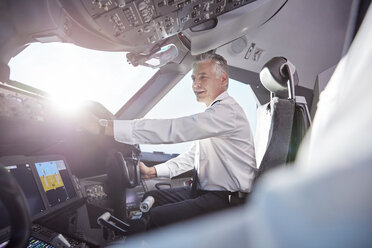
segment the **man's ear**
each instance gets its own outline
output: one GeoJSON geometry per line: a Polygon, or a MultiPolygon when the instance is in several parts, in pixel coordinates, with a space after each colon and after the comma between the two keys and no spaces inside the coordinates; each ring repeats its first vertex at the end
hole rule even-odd
{"type": "Polygon", "coordinates": [[[228,83],[228,77],[227,73],[223,72],[225,73],[222,73],[221,78],[221,87],[222,87],[226,88],[228,83]]]}

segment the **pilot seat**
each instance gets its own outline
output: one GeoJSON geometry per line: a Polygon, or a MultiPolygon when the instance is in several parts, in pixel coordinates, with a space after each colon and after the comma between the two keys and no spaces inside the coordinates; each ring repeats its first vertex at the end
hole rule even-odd
{"type": "Polygon", "coordinates": [[[297,71],[293,64],[283,57],[274,57],[267,62],[262,68],[260,74],[260,80],[262,84],[270,93],[270,102],[260,106],[257,111],[257,127],[255,135],[255,147],[258,170],[254,184],[260,178],[263,173],[275,167],[287,164],[295,159],[299,145],[311,124],[310,116],[305,97],[295,95],[295,87],[299,81],[297,71]]]}

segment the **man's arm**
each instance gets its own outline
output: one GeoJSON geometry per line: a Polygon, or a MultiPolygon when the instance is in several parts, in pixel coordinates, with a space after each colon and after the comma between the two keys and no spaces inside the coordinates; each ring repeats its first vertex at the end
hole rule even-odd
{"type": "MultiPolygon", "coordinates": [[[[190,150],[164,163],[157,165],[153,167],[147,167],[144,163],[140,162],[139,166],[140,166],[141,177],[145,179],[153,178],[159,176],[169,177],[173,177],[194,168],[194,166],[195,142],[190,150]]],[[[91,113],[85,113],[80,119],[80,126],[86,130],[94,134],[98,135],[103,128],[100,123],[100,119],[91,113]]],[[[114,121],[108,119],[107,124],[104,130],[104,135],[114,137],[114,121]]],[[[130,122],[129,120],[125,122],[130,122]]]]}
{"type": "Polygon", "coordinates": [[[114,120],[114,136],[116,141],[131,144],[170,144],[190,141],[199,140],[212,137],[227,135],[235,130],[235,112],[231,105],[225,104],[221,104],[203,112],[189,116],[171,119],[146,119],[124,120],[114,120]]]}
{"type": "Polygon", "coordinates": [[[220,104],[208,109],[204,112],[189,116],[172,119],[157,119],[115,120],[111,120],[100,122],[98,118],[91,113],[85,113],[80,124],[81,127],[95,134],[99,134],[104,127],[104,134],[111,137],[114,137],[116,141],[131,144],[162,144],[177,143],[196,140],[223,135],[228,135],[235,127],[235,113],[232,107],[227,104],[220,104]],[[99,123],[108,125],[104,126],[99,123]]]}
{"type": "Polygon", "coordinates": [[[193,142],[192,146],[188,151],[181,154],[180,155],[165,162],[154,166],[157,172],[157,176],[167,177],[171,178],[181,174],[187,171],[194,169],[194,165],[195,153],[198,140],[197,142],[193,142]]]}
{"type": "Polygon", "coordinates": [[[139,164],[141,174],[141,178],[145,179],[149,179],[160,176],[164,177],[168,177],[170,178],[187,171],[193,169],[193,162],[195,150],[194,144],[190,150],[182,154],[177,157],[167,161],[167,162],[150,167],[146,166],[142,161],[139,164]]]}

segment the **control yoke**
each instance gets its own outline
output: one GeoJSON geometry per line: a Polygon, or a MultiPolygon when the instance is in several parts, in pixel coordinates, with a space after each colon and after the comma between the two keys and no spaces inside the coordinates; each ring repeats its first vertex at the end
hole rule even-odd
{"type": "Polygon", "coordinates": [[[124,157],[121,152],[115,152],[110,154],[107,162],[107,190],[108,198],[111,206],[113,210],[113,215],[122,220],[127,219],[126,212],[126,189],[135,187],[140,184],[140,179],[139,162],[134,153],[132,157],[124,157]]]}

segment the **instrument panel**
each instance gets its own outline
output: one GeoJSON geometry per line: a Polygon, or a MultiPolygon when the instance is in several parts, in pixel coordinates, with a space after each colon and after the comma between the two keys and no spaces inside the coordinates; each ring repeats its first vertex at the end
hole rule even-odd
{"type": "Polygon", "coordinates": [[[7,117],[24,119],[43,122],[49,120],[53,118],[52,109],[52,105],[48,104],[46,100],[41,97],[23,92],[13,89],[5,87],[0,87],[0,117],[7,117]]]}
{"type": "MultiPolygon", "coordinates": [[[[59,155],[51,155],[49,156],[32,156],[28,157],[24,156],[18,156],[2,157],[0,161],[1,164],[5,165],[5,169],[14,177],[24,192],[32,219],[36,219],[51,213],[83,198],[76,185],[75,181],[72,176],[69,166],[64,158],[59,155]]],[[[8,226],[7,212],[0,205],[0,230],[8,226]]]]}
{"type": "Polygon", "coordinates": [[[80,0],[86,12],[104,35],[124,45],[136,47],[152,45],[166,38],[174,35],[188,28],[198,25],[214,18],[222,14],[250,3],[257,0],[208,0],[206,1],[194,0],[99,0],[80,0]]]}

